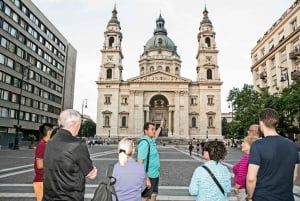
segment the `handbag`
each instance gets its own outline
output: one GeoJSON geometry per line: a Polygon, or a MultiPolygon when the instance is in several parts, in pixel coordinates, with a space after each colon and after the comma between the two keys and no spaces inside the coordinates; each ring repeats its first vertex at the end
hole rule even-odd
{"type": "Polygon", "coordinates": [[[225,196],[224,188],[223,190],[223,188],[218,181],[214,175],[207,166],[203,165],[202,167],[206,170],[207,170],[207,171],[210,175],[220,190],[225,196]]]}

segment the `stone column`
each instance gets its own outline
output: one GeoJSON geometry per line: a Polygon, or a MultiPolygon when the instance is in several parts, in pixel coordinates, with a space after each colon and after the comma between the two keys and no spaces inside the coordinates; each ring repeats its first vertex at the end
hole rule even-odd
{"type": "Polygon", "coordinates": [[[168,137],[170,137],[171,136],[172,138],[172,134],[171,130],[172,126],[171,128],[172,124],[172,111],[169,110],[168,113],[168,117],[169,115],[168,120],[169,118],[168,127],[168,137]]]}

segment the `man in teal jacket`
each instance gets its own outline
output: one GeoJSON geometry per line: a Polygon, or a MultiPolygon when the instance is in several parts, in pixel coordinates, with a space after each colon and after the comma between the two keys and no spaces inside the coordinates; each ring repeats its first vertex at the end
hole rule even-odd
{"type": "Polygon", "coordinates": [[[164,120],[162,119],[159,127],[156,131],[155,129],[155,125],[154,124],[150,122],[146,122],[144,125],[144,134],[141,139],[138,148],[137,161],[144,164],[147,174],[147,181],[146,183],[147,187],[145,191],[143,192],[142,196],[142,200],[145,201],[149,200],[150,201],[156,201],[156,199],[158,192],[159,177],[160,167],[160,162],[159,155],[156,144],[156,140],[158,136],[162,129],[163,123],[164,125],[164,120]],[[149,154],[149,162],[148,159],[148,152],[149,154]]]}

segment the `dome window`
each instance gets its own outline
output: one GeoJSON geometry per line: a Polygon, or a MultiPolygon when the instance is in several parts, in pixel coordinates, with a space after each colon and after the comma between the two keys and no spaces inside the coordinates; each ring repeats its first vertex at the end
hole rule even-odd
{"type": "Polygon", "coordinates": [[[158,44],[161,46],[163,42],[161,37],[160,39],[159,37],[158,42],[158,44]]]}

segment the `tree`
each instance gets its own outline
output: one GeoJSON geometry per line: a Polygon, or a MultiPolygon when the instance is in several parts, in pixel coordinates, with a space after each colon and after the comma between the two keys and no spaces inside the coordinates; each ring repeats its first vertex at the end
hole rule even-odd
{"type": "Polygon", "coordinates": [[[262,108],[263,103],[262,102],[261,97],[262,95],[266,95],[265,93],[261,94],[260,94],[253,89],[253,85],[244,84],[243,88],[241,90],[237,88],[233,88],[229,93],[228,98],[227,96],[227,101],[230,101],[232,105],[232,110],[234,114],[234,118],[232,122],[230,124],[230,137],[233,138],[242,138],[245,136],[250,125],[258,122],[258,113],[262,108]]]}
{"type": "Polygon", "coordinates": [[[83,137],[94,137],[94,136],[96,133],[96,124],[93,120],[89,119],[88,119],[84,121],[83,122],[79,131],[80,136],[83,137]]]}
{"type": "Polygon", "coordinates": [[[223,118],[222,121],[222,135],[226,138],[230,137],[228,135],[230,132],[230,128],[228,127],[230,127],[229,123],[228,123],[226,118],[223,118]]]}
{"type": "Polygon", "coordinates": [[[234,113],[234,117],[233,122],[229,123],[230,133],[230,138],[243,138],[245,135],[248,128],[251,124],[258,124],[258,116],[260,112],[263,108],[272,108],[276,110],[280,116],[280,120],[277,129],[279,134],[284,135],[288,134],[289,138],[293,140],[293,135],[299,133],[300,121],[300,78],[292,83],[292,85],[282,90],[280,94],[270,95],[268,92],[268,87],[264,88],[260,88],[259,92],[255,91],[252,85],[245,84],[241,90],[237,88],[233,88],[229,93],[227,101],[231,101],[234,113]]]}

